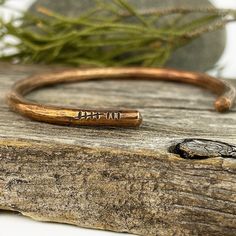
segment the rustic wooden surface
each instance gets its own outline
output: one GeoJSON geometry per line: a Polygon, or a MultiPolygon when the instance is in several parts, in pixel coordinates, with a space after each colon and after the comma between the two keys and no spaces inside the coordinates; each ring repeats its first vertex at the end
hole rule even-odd
{"type": "Polygon", "coordinates": [[[90,82],[57,86],[34,92],[30,97],[34,100],[52,104],[64,104],[75,106],[136,108],[143,112],[144,122],[140,129],[129,129],[77,128],[57,126],[31,121],[10,111],[4,101],[4,96],[14,81],[32,74],[50,70],[46,67],[14,66],[0,63],[0,208],[19,212],[36,220],[68,223],[90,228],[96,228],[143,235],[235,235],[236,227],[236,109],[226,114],[217,114],[212,107],[214,96],[207,91],[187,85],[161,82],[129,81],[125,82],[111,81],[90,82]]]}

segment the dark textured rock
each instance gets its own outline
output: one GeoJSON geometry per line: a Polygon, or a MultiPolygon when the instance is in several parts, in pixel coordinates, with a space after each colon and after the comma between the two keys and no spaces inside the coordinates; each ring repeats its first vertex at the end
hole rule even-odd
{"type": "MultiPolygon", "coordinates": [[[[169,61],[167,66],[182,69],[194,70],[199,71],[205,71],[211,69],[216,63],[219,59],[222,54],[225,47],[226,37],[225,30],[221,30],[213,33],[207,34],[200,38],[194,41],[188,45],[176,51],[173,56],[169,61]]],[[[54,0],[53,1],[45,0],[38,0],[32,7],[33,10],[36,5],[41,5],[67,15],[72,16],[77,16],[83,11],[94,5],[94,0],[85,0],[81,1],[75,0],[62,0],[58,1],[54,0]]],[[[207,7],[212,6],[210,2],[205,0],[200,0],[196,1],[192,0],[168,0],[164,1],[158,0],[127,0],[139,9],[147,9],[159,7],[174,7],[187,6],[194,7],[205,6],[207,7]]]]}

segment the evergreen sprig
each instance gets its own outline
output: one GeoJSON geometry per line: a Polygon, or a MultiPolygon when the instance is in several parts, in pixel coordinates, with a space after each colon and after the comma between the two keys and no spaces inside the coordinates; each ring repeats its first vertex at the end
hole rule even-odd
{"type": "Polygon", "coordinates": [[[5,60],[12,60],[27,63],[55,63],[78,66],[127,66],[131,65],[152,66],[163,66],[171,56],[175,50],[189,43],[206,32],[212,32],[225,26],[228,22],[235,21],[236,15],[236,11],[211,8],[178,8],[156,9],[145,11],[138,11],[125,0],[113,0],[109,2],[101,0],[97,0],[95,6],[91,9],[77,17],[68,17],[39,6],[37,10],[39,14],[34,14],[26,12],[22,17],[5,22],[0,18],[0,40],[10,35],[18,39],[20,43],[14,44],[10,44],[6,42],[1,51],[6,47],[16,49],[16,52],[9,55],[1,53],[0,59],[5,60]],[[186,21],[186,16],[195,15],[191,21],[186,21]]]}

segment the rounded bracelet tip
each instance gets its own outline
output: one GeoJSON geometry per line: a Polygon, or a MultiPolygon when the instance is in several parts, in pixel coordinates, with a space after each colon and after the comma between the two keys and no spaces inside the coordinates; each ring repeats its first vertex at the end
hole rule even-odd
{"type": "Polygon", "coordinates": [[[228,112],[230,109],[232,104],[230,99],[226,97],[221,97],[217,99],[215,103],[215,107],[216,111],[221,112],[219,113],[228,112]]]}

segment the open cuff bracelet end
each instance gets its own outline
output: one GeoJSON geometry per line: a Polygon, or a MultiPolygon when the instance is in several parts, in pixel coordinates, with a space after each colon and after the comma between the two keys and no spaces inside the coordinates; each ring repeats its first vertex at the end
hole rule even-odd
{"type": "Polygon", "coordinates": [[[34,120],[55,124],[71,126],[101,126],[124,127],[139,127],[142,122],[142,117],[139,111],[133,110],[123,110],[119,109],[115,110],[106,110],[98,109],[94,110],[88,109],[82,109],[70,108],[40,104],[30,101],[25,98],[25,95],[36,89],[46,86],[61,83],[67,83],[99,79],[114,79],[119,80],[130,79],[134,80],[138,79],[147,80],[157,80],[179,82],[187,83],[203,87],[213,92],[218,96],[215,102],[215,109],[219,112],[225,112],[230,110],[234,103],[236,95],[235,88],[231,85],[222,80],[210,76],[206,74],[175,70],[171,69],[145,68],[98,68],[94,69],[81,69],[69,70],[47,74],[36,75],[16,82],[7,96],[7,102],[12,110],[34,120]]]}

